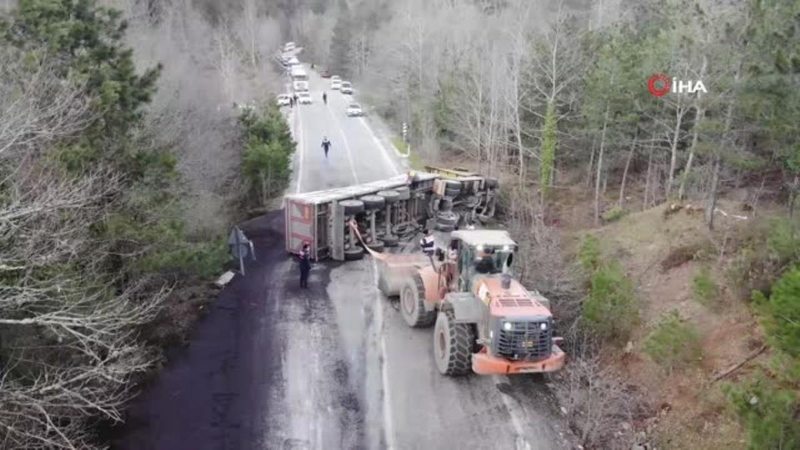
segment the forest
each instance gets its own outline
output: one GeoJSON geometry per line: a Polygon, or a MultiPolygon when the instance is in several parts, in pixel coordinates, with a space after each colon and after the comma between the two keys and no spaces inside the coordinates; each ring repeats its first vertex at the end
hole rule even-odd
{"type": "Polygon", "coordinates": [[[282,89],[280,75],[270,58],[282,42],[291,39],[304,46],[304,58],[354,81],[361,101],[396,131],[407,122],[414,163],[454,163],[502,178],[503,220],[524,249],[520,276],[551,298],[574,357],[565,372],[552,383],[574,432],[585,448],[627,448],[643,443],[631,423],[647,422],[647,440],[666,448],[795,448],[800,445],[800,325],[800,241],[795,210],[800,174],[800,4],[791,0],[641,0],[564,1],[492,0],[21,0],[0,5],[0,424],[3,448],[68,448],[101,446],[100,424],[123,421],[123,409],[138,385],[163,364],[162,347],[181,341],[214,293],[202,288],[229,261],[223,239],[229,226],[279,196],[289,179],[293,144],[272,100],[282,89]],[[711,365],[713,332],[739,320],[748,324],[733,369],[711,365]],[[692,269],[679,284],[689,298],[679,312],[654,309],[667,272],[688,261],[692,269]],[[653,95],[647,81],[664,74],[655,88],[701,81],[705,90],[653,95]],[[638,255],[660,236],[673,236],[656,262],[639,263],[638,255]],[[663,407],[672,391],[646,391],[667,380],[683,389],[682,403],[663,407]],[[233,106],[258,104],[256,113],[233,106]],[[700,310],[704,322],[683,313],[700,310]],[[654,376],[637,380],[636,371],[654,376]]]}
{"type": "Polygon", "coordinates": [[[541,2],[505,0],[317,1],[290,11],[290,36],[303,43],[315,62],[357,82],[362,99],[397,132],[408,123],[412,162],[463,165],[501,178],[505,193],[504,224],[523,245],[521,277],[553,300],[562,330],[566,330],[571,363],[554,388],[575,432],[586,448],[630,448],[650,444],[671,448],[789,448],[800,445],[798,426],[798,291],[794,290],[798,258],[796,206],[800,149],[800,8],[796,2],[762,0],[727,2],[712,0],[541,2]],[[714,342],[739,330],[724,346],[714,342]]]}

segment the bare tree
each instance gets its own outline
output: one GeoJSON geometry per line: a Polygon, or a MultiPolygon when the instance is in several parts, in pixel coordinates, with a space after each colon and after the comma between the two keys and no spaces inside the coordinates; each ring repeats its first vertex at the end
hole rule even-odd
{"type": "Polygon", "coordinates": [[[628,450],[636,443],[633,428],[633,421],[645,415],[648,409],[645,398],[631,389],[618,375],[601,364],[599,355],[588,350],[589,342],[583,342],[581,346],[572,349],[570,364],[557,376],[558,382],[554,384],[556,394],[573,430],[583,445],[589,448],[602,448],[628,450]]]}

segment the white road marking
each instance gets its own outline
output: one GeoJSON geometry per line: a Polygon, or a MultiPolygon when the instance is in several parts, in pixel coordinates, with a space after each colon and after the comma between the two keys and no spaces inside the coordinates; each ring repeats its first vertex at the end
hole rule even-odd
{"type": "Polygon", "coordinates": [[[382,151],[385,161],[388,162],[389,167],[393,170],[396,175],[400,173],[393,159],[389,155],[388,151],[381,141],[377,137],[371,128],[363,117],[359,117],[360,123],[366,128],[374,142],[379,146],[382,151]]]}
{"type": "Polygon", "coordinates": [[[356,184],[360,184],[355,168],[351,150],[343,129],[340,122],[330,110],[331,109],[327,109],[333,118],[337,125],[339,133],[342,137],[343,142],[346,152],[352,174],[356,184]]]}

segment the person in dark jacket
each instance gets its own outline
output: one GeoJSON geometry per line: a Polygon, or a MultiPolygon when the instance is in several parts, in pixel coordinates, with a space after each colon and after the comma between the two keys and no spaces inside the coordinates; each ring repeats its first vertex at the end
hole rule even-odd
{"type": "Polygon", "coordinates": [[[478,273],[483,274],[491,274],[496,272],[497,268],[493,257],[491,252],[484,250],[482,254],[475,264],[475,268],[478,273]]]}
{"type": "Polygon", "coordinates": [[[310,247],[308,243],[304,243],[303,247],[300,253],[298,253],[300,273],[300,288],[308,288],[308,279],[311,267],[310,254],[310,247]]]}
{"type": "Polygon", "coordinates": [[[323,139],[321,146],[322,147],[324,151],[325,157],[327,160],[329,150],[331,146],[331,142],[328,139],[326,135],[323,139]]]}

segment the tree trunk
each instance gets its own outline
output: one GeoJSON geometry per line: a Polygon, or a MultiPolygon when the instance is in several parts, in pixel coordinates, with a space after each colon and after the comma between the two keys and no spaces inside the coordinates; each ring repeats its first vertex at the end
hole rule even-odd
{"type": "Polygon", "coordinates": [[[591,186],[593,179],[594,172],[593,171],[594,163],[596,148],[596,136],[594,136],[592,142],[590,158],[589,165],[587,173],[586,182],[586,186],[587,188],[591,186]]]}
{"type": "MultiPolygon", "coordinates": [[[[705,111],[704,107],[701,105],[702,93],[698,91],[694,105],[696,113],[692,131],[693,132],[691,145],[690,146],[689,154],[683,175],[682,175],[679,189],[678,198],[681,201],[684,197],[686,184],[691,170],[699,134],[698,129],[704,117],[705,111]]],[[[702,80],[705,76],[707,65],[707,57],[704,55],[699,77],[702,80]]]]}
{"type": "Polygon", "coordinates": [[[595,181],[595,197],[594,201],[595,217],[595,225],[600,225],[600,197],[601,179],[604,150],[605,139],[608,121],[609,107],[608,105],[604,117],[604,122],[601,135],[601,139],[597,161],[597,167],[595,181]]]}
{"type": "Polygon", "coordinates": [[[260,175],[261,181],[261,200],[260,202],[261,206],[266,205],[267,191],[266,174],[262,170],[260,175]]]}
{"type": "Polygon", "coordinates": [[[618,204],[621,209],[624,205],[624,194],[626,185],[626,181],[630,165],[634,155],[637,144],[638,136],[638,129],[633,139],[632,143],[626,162],[622,177],[620,191],[619,200],[618,204]]]}
{"type": "Polygon", "coordinates": [[[649,194],[651,189],[652,167],[652,161],[653,149],[651,144],[648,153],[648,161],[646,175],[646,180],[642,210],[646,210],[649,206],[649,194]]]}
{"type": "Polygon", "coordinates": [[[684,199],[686,185],[688,178],[689,178],[695,153],[699,134],[698,129],[705,113],[705,109],[702,107],[697,108],[697,115],[693,129],[692,140],[686,165],[682,175],[679,189],[678,198],[680,200],[684,199]]]}
{"type": "Polygon", "coordinates": [[[711,185],[709,197],[709,203],[706,212],[706,218],[709,230],[714,230],[714,220],[717,198],[717,191],[720,171],[722,163],[719,154],[714,159],[711,185]]]}
{"type": "Polygon", "coordinates": [[[668,177],[668,181],[665,190],[665,195],[667,199],[669,199],[672,185],[674,181],[674,175],[677,163],[677,148],[680,135],[680,131],[682,123],[683,114],[681,111],[679,106],[676,112],[676,122],[673,133],[673,138],[671,144],[671,156],[668,177]]]}

